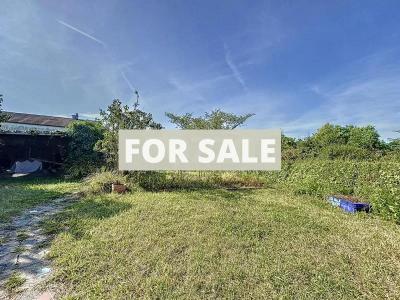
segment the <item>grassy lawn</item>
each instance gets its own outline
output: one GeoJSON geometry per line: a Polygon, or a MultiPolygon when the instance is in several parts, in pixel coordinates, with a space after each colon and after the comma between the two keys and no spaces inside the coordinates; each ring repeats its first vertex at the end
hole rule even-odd
{"type": "Polygon", "coordinates": [[[6,179],[0,179],[0,222],[7,221],[12,216],[17,214],[23,210],[61,196],[72,191],[73,189],[77,187],[77,183],[71,182],[66,182],[59,179],[49,178],[50,179],[38,178],[10,178],[6,179]]]}
{"type": "Polygon", "coordinates": [[[364,215],[348,215],[317,199],[285,195],[275,190],[239,191],[205,190],[193,192],[166,192],[154,193],[138,192],[131,195],[119,196],[113,195],[90,197],[84,199],[44,226],[51,233],[61,228],[68,230],[59,234],[52,244],[51,252],[56,270],[54,281],[62,285],[63,294],[79,299],[179,298],[183,299],[236,298],[297,298],[348,299],[361,298],[380,299],[385,298],[394,299],[400,297],[400,229],[398,225],[364,215]]]}

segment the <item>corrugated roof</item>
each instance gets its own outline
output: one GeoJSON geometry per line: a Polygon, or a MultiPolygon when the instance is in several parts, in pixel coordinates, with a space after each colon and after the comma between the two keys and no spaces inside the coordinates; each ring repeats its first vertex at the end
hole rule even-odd
{"type": "Polygon", "coordinates": [[[30,114],[24,113],[6,112],[10,117],[7,121],[7,123],[16,123],[21,124],[38,125],[47,126],[62,127],[66,127],[69,123],[73,121],[73,119],[71,118],[60,117],[40,115],[30,114]]]}

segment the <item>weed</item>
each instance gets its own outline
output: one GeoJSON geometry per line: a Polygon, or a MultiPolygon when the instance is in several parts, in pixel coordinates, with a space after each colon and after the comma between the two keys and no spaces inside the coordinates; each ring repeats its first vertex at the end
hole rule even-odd
{"type": "Polygon", "coordinates": [[[29,238],[29,234],[27,234],[27,233],[23,231],[19,231],[18,233],[17,231],[17,239],[20,243],[21,242],[29,238]]]}
{"type": "Polygon", "coordinates": [[[20,273],[14,272],[8,279],[5,284],[5,286],[6,290],[10,293],[16,292],[16,290],[26,282],[26,280],[20,273]]]}
{"type": "Polygon", "coordinates": [[[19,245],[19,246],[16,247],[12,252],[17,254],[21,254],[26,251],[27,248],[24,246],[19,245]]]}

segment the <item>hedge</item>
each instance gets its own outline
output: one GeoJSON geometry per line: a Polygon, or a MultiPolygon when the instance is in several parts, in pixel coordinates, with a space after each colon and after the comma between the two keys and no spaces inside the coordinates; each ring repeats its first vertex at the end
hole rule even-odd
{"type": "Polygon", "coordinates": [[[344,194],[357,196],[366,201],[372,203],[373,213],[377,214],[400,223],[400,162],[394,161],[366,161],[362,162],[349,160],[314,160],[306,160],[296,161],[292,163],[283,163],[281,172],[268,172],[266,180],[268,184],[277,186],[291,191],[297,194],[306,194],[320,196],[324,197],[331,194],[344,194]]]}

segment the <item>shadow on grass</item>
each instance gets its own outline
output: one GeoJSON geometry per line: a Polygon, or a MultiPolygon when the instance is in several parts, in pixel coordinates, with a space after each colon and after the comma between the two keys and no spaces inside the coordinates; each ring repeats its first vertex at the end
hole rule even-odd
{"type": "Polygon", "coordinates": [[[68,180],[58,176],[45,176],[40,177],[31,175],[26,175],[28,176],[16,177],[0,177],[0,187],[4,186],[5,185],[11,185],[32,184],[50,184],[62,182],[65,183],[73,182],[77,182],[77,180],[69,179],[68,180]]]}
{"type": "Polygon", "coordinates": [[[4,222],[9,221],[11,217],[19,213],[24,210],[49,201],[56,198],[61,197],[71,192],[73,188],[74,181],[66,181],[59,178],[9,178],[5,179],[0,179],[0,222],[4,222]]]}
{"type": "MultiPolygon", "coordinates": [[[[107,195],[88,196],[56,215],[44,220],[41,225],[47,235],[56,235],[62,232],[67,232],[76,240],[82,239],[85,235],[90,234],[90,230],[106,219],[111,218],[120,214],[133,207],[134,202],[126,201],[123,196],[107,195]]],[[[245,197],[253,195],[254,191],[229,191],[222,189],[200,189],[195,191],[180,190],[168,191],[174,193],[185,202],[185,198],[190,201],[220,201],[221,203],[226,201],[233,202],[238,201],[245,197]]]]}
{"type": "Polygon", "coordinates": [[[44,220],[40,225],[47,235],[55,235],[65,231],[67,231],[76,239],[82,238],[89,230],[97,225],[101,221],[119,214],[127,210],[132,207],[132,204],[115,199],[108,195],[102,195],[98,196],[86,197],[58,214],[44,220]]]}

